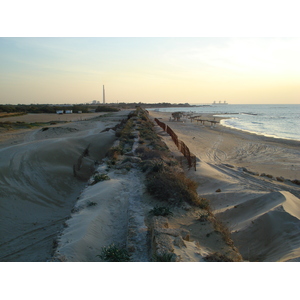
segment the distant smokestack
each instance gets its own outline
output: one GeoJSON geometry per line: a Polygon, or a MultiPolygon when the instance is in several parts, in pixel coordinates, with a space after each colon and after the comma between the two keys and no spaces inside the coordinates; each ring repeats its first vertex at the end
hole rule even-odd
{"type": "Polygon", "coordinates": [[[103,84],[103,104],[105,104],[105,89],[103,84]]]}

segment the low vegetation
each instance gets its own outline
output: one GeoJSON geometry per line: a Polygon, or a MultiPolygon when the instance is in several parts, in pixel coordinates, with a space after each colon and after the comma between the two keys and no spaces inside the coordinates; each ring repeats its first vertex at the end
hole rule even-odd
{"type": "MultiPolygon", "coordinates": [[[[41,127],[47,125],[53,125],[49,122],[39,122],[29,123],[23,122],[17,121],[19,122],[4,121],[6,122],[0,122],[0,128],[7,130],[12,130],[25,129],[29,129],[37,127],[41,127]]],[[[65,123],[64,121],[63,123],[65,123]]]]}
{"type": "Polygon", "coordinates": [[[160,255],[153,255],[153,261],[156,262],[173,262],[173,256],[175,256],[171,253],[164,253],[160,255]]]}
{"type": "Polygon", "coordinates": [[[154,196],[158,199],[172,204],[179,205],[185,201],[191,204],[198,204],[200,201],[199,197],[196,191],[197,186],[195,182],[186,177],[183,173],[174,173],[169,169],[161,172],[152,171],[147,174],[146,177],[147,178],[146,183],[147,189],[150,194],[154,196]]]}
{"type": "Polygon", "coordinates": [[[110,148],[108,152],[107,153],[107,157],[112,160],[117,160],[119,156],[123,154],[123,150],[121,146],[118,146],[110,148]]]}
{"type": "Polygon", "coordinates": [[[98,112],[116,112],[120,110],[119,108],[118,110],[118,108],[105,105],[99,105],[96,109],[95,111],[98,112]]]}
{"type": "MultiPolygon", "coordinates": [[[[221,235],[223,240],[237,252],[238,252],[232,241],[230,231],[220,220],[216,218],[212,212],[209,201],[205,198],[199,196],[197,192],[197,183],[185,176],[184,172],[178,168],[178,163],[172,158],[168,149],[164,143],[156,138],[152,140],[150,147],[143,146],[139,147],[136,151],[143,161],[142,164],[142,171],[146,172],[146,185],[148,192],[159,200],[168,204],[171,205],[179,206],[185,202],[193,206],[199,207],[204,210],[199,219],[200,222],[211,222],[215,231],[221,235]],[[157,142],[158,146],[152,145],[157,142]]],[[[223,261],[226,261],[226,257],[214,255],[223,261]]],[[[151,130],[151,126],[146,126],[147,130],[151,130]]]]}
{"type": "Polygon", "coordinates": [[[150,210],[149,214],[151,215],[158,216],[172,216],[173,214],[169,208],[165,206],[156,206],[151,210],[150,210]]]}
{"type": "Polygon", "coordinates": [[[225,255],[218,252],[215,252],[211,254],[206,256],[204,259],[205,261],[210,262],[233,262],[234,260],[230,258],[229,258],[225,255]]]}
{"type": "Polygon", "coordinates": [[[114,244],[112,244],[110,245],[101,249],[101,253],[98,255],[96,256],[98,257],[102,260],[106,262],[129,262],[130,260],[130,256],[127,250],[126,249],[121,247],[114,244]]]}
{"type": "MultiPolygon", "coordinates": [[[[145,110],[138,108],[129,115],[127,120],[116,131],[116,135],[119,139],[119,146],[111,148],[107,155],[110,159],[108,165],[117,164],[118,157],[132,151],[133,142],[139,140],[138,146],[135,150],[135,154],[140,158],[140,167],[145,177],[145,185],[149,194],[153,196],[163,204],[156,206],[149,212],[150,215],[159,216],[172,216],[171,207],[181,206],[187,203],[191,206],[204,210],[199,217],[199,222],[211,222],[215,231],[221,235],[224,241],[238,253],[230,236],[230,232],[224,224],[213,215],[209,201],[205,198],[199,196],[197,192],[198,184],[186,176],[178,161],[174,158],[166,145],[156,133],[154,125],[149,118],[145,110]]],[[[153,261],[172,261],[172,253],[160,256],[154,256],[153,261]]],[[[215,254],[213,257],[207,257],[207,260],[222,261],[226,261],[226,258],[215,254]]]]}
{"type": "Polygon", "coordinates": [[[26,114],[25,112],[14,112],[8,113],[4,112],[0,112],[0,118],[11,117],[16,116],[20,116],[26,114]]]}
{"type": "Polygon", "coordinates": [[[26,105],[20,104],[18,105],[0,105],[0,112],[15,113],[56,113],[57,110],[72,110],[76,114],[79,110],[83,113],[88,113],[90,108],[88,105],[56,105],[38,104],[33,105],[35,104],[26,105]]]}
{"type": "Polygon", "coordinates": [[[232,247],[234,247],[234,244],[232,238],[231,240],[231,235],[230,231],[226,225],[225,225],[217,218],[212,213],[209,208],[209,211],[210,219],[213,225],[215,231],[219,233],[222,237],[226,244],[232,247]]]}
{"type": "Polygon", "coordinates": [[[93,176],[93,181],[92,185],[105,180],[110,180],[110,177],[108,175],[104,174],[98,174],[100,173],[96,174],[93,176]]]}

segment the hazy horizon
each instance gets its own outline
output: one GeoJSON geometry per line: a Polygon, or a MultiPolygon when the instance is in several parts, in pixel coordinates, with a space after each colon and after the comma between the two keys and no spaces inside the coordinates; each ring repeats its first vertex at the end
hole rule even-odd
{"type": "Polygon", "coordinates": [[[105,85],[106,103],[127,102],[157,103],[162,102],[175,103],[204,104],[226,100],[230,104],[298,104],[300,92],[299,82],[300,68],[300,38],[149,38],[109,38],[105,37],[89,38],[34,38],[8,38],[0,38],[0,104],[76,104],[90,102],[94,100],[102,102],[102,86],[105,85]]]}

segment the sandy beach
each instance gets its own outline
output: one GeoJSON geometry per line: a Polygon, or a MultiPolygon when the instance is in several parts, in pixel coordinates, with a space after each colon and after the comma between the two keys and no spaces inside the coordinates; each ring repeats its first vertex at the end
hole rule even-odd
{"type": "MultiPolygon", "coordinates": [[[[198,158],[196,170],[189,170],[188,175],[199,183],[198,194],[203,196],[210,200],[215,214],[225,222],[230,229],[235,245],[240,251],[245,260],[256,261],[299,261],[300,253],[299,221],[300,213],[300,186],[286,179],[295,180],[300,178],[300,142],[266,137],[228,128],[220,125],[212,128],[206,121],[203,125],[189,119],[181,120],[184,122],[169,121],[171,113],[150,111],[151,116],[158,119],[171,127],[178,136],[198,158]],[[264,173],[269,176],[258,176],[264,173]],[[219,188],[221,192],[216,192],[219,188]]],[[[160,133],[170,148],[176,153],[177,149],[168,135],[159,128],[160,133]]],[[[212,116],[206,114],[205,118],[212,120],[212,116]]]]}
{"type": "MultiPolygon", "coordinates": [[[[108,149],[117,143],[114,130],[102,131],[113,127],[129,115],[127,110],[105,116],[100,116],[86,121],[80,120],[63,124],[52,125],[46,130],[39,129],[7,132],[0,142],[0,187],[1,191],[0,206],[1,210],[0,261],[101,261],[98,255],[102,247],[118,242],[131,248],[133,261],[150,261],[146,215],[159,202],[145,192],[144,174],[138,168],[138,159],[130,154],[127,158],[131,166],[128,170],[120,164],[108,170],[104,157],[108,149]],[[108,175],[110,180],[90,185],[94,170],[108,175]],[[73,164],[77,164],[81,157],[80,167],[74,176],[73,164]]],[[[186,170],[186,175],[198,183],[198,194],[210,201],[214,214],[229,227],[234,243],[246,261],[300,261],[300,186],[288,180],[300,179],[300,162],[299,142],[268,138],[231,129],[218,125],[212,128],[207,123],[203,126],[187,119],[182,122],[169,121],[170,114],[150,111],[151,119],[157,118],[169,125],[197,158],[196,170],[186,170]],[[269,176],[259,176],[263,173],[269,176]]],[[[184,241],[184,247],[174,246],[174,253],[184,261],[203,262],[206,255],[215,251],[224,251],[228,256],[232,252],[209,225],[204,225],[196,221],[200,211],[184,207],[174,209],[174,215],[169,221],[170,230],[188,230],[191,239],[184,241]]],[[[182,157],[170,137],[160,127],[155,126],[156,131],[163,139],[175,157],[182,157]]],[[[134,147],[138,146],[138,137],[134,147]]]]}

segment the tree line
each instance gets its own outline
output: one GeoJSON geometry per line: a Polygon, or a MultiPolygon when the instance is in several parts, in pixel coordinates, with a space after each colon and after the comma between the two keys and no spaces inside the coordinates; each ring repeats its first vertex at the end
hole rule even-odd
{"type": "Polygon", "coordinates": [[[99,105],[98,107],[94,106],[84,105],[72,105],[68,106],[62,105],[64,106],[56,105],[46,105],[42,104],[30,105],[21,105],[23,104],[16,105],[12,105],[6,104],[8,105],[0,105],[0,112],[15,113],[56,113],[57,110],[72,110],[74,114],[79,112],[77,111],[81,111],[82,113],[86,113],[91,112],[92,109],[97,112],[107,112],[118,111],[119,109],[113,107],[107,106],[101,106],[99,105]]]}

